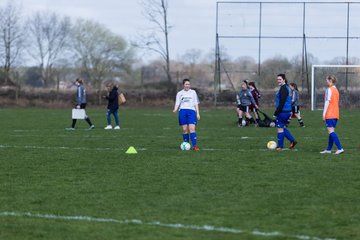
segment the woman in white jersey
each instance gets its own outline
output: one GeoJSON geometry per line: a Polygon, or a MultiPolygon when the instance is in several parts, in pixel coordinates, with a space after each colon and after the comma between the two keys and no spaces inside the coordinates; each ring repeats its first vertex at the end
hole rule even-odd
{"type": "Polygon", "coordinates": [[[198,151],[199,149],[197,145],[196,128],[197,120],[200,120],[199,108],[198,103],[199,105],[199,100],[197,94],[195,90],[190,89],[190,79],[183,79],[183,90],[179,91],[176,96],[176,100],[175,105],[173,111],[174,113],[179,110],[178,116],[179,124],[182,128],[183,136],[183,141],[188,143],[191,138],[192,145],[194,151],[198,151]]]}

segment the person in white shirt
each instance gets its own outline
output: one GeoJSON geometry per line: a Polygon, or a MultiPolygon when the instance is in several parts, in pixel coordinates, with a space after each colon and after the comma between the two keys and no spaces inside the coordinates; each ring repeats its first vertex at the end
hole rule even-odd
{"type": "Polygon", "coordinates": [[[197,146],[196,125],[198,120],[200,120],[199,106],[199,100],[196,91],[190,88],[190,79],[183,79],[183,90],[179,91],[176,96],[176,100],[175,105],[173,111],[174,113],[179,111],[178,116],[179,124],[182,128],[183,135],[183,141],[188,143],[191,138],[192,145],[194,151],[198,151],[199,147],[197,146]]]}

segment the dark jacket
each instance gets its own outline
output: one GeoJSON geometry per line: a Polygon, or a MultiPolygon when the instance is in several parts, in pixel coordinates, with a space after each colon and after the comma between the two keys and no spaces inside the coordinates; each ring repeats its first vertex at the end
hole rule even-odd
{"type": "Polygon", "coordinates": [[[285,84],[281,86],[279,90],[276,94],[276,111],[274,112],[274,116],[276,116],[280,114],[282,112],[290,112],[292,111],[291,106],[292,99],[291,96],[291,91],[288,85],[286,84],[285,84]]]}
{"type": "Polygon", "coordinates": [[[259,102],[260,94],[258,90],[254,88],[255,89],[250,90],[253,97],[256,103],[256,105],[260,106],[259,105],[259,102]]]}
{"type": "Polygon", "coordinates": [[[110,92],[108,96],[106,96],[107,101],[108,99],[108,104],[107,109],[111,110],[113,111],[118,110],[119,105],[118,104],[118,91],[117,91],[118,89],[115,85],[112,90],[110,92]]]}

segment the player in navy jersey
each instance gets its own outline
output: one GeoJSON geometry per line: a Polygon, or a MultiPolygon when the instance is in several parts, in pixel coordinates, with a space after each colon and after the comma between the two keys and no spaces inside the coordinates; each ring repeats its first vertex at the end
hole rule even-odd
{"type": "Polygon", "coordinates": [[[199,150],[197,144],[196,125],[198,120],[200,120],[199,106],[199,100],[196,91],[190,88],[190,79],[183,79],[183,90],[179,91],[176,96],[176,99],[173,111],[175,114],[179,109],[178,115],[178,119],[180,127],[181,125],[182,131],[183,141],[188,143],[191,138],[191,140],[194,152],[199,150]]]}
{"type": "Polygon", "coordinates": [[[286,127],[286,125],[292,113],[291,104],[291,91],[287,83],[285,74],[277,74],[277,83],[280,87],[276,95],[276,109],[273,116],[276,116],[276,122],[277,132],[278,146],[277,150],[281,151],[284,146],[284,138],[287,138],[290,142],[289,149],[293,149],[297,143],[297,142],[286,127]]]}
{"type": "MultiPolygon", "coordinates": [[[[290,83],[289,86],[291,90],[292,94],[292,115],[296,117],[298,120],[300,127],[305,127],[303,120],[300,114],[300,105],[298,89],[296,83],[290,83]]],[[[290,116],[290,118],[289,121],[291,118],[290,116]]]]}

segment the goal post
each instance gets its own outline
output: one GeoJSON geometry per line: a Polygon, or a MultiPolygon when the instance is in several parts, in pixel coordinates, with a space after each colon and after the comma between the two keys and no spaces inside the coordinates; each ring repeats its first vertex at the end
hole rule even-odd
{"type": "MultiPolygon", "coordinates": [[[[339,90],[339,91],[347,93],[350,96],[359,96],[360,88],[360,65],[312,65],[311,74],[311,110],[313,111],[320,108],[319,102],[323,101],[323,96],[319,91],[325,92],[326,86],[325,80],[328,75],[335,75],[339,81],[335,84],[339,90]]],[[[348,101],[344,104],[351,106],[353,103],[355,106],[359,104],[359,99],[355,99],[355,103],[352,98],[347,96],[348,101]]]]}

